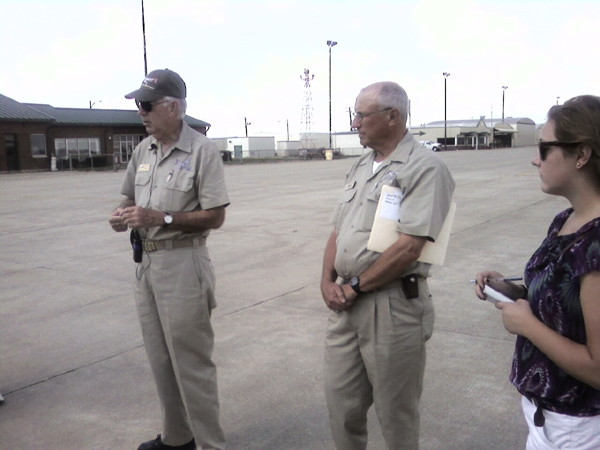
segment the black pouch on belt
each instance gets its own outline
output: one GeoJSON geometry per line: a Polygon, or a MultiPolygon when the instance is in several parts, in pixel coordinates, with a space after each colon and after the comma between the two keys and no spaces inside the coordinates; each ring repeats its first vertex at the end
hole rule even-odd
{"type": "Polygon", "coordinates": [[[133,258],[134,262],[138,263],[142,262],[142,257],[143,253],[142,242],[141,237],[138,231],[132,228],[130,235],[130,240],[133,250],[133,258]]]}
{"type": "Polygon", "coordinates": [[[411,299],[419,297],[418,275],[410,274],[401,278],[402,284],[402,288],[406,299],[411,299]]]}

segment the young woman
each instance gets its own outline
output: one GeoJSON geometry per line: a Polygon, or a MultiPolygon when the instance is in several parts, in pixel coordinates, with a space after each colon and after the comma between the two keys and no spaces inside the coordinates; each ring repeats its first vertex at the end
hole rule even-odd
{"type": "Polygon", "coordinates": [[[600,96],[579,96],[550,109],[547,122],[542,129],[538,155],[531,163],[538,168],[543,192],[565,197],[572,206],[557,215],[550,226],[546,238],[525,266],[525,286],[502,281],[503,275],[494,271],[483,271],[477,275],[476,295],[482,299],[487,298],[483,291],[486,284],[517,301],[513,303],[498,302],[495,306],[501,309],[505,329],[517,336],[510,380],[523,396],[522,407],[530,430],[526,450],[570,449],[585,450],[600,450],[600,96]]]}

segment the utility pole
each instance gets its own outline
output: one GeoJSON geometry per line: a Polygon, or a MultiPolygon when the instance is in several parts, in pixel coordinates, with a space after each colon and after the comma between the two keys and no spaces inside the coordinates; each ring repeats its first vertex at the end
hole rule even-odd
{"type": "Polygon", "coordinates": [[[144,4],[143,0],[141,0],[142,10],[142,19],[143,37],[143,41],[144,61],[144,72],[146,76],[148,72],[147,69],[146,44],[145,31],[145,23],[144,8],[144,4]]]}
{"type": "Polygon", "coordinates": [[[245,134],[247,138],[248,136],[248,125],[251,125],[251,123],[247,122],[247,118],[245,117],[244,116],[245,128],[245,134]]]}

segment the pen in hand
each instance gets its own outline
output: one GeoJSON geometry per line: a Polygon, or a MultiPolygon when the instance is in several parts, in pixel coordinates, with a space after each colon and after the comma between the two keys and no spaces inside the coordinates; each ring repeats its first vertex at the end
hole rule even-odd
{"type": "MultiPolygon", "coordinates": [[[[504,281],[520,281],[524,279],[521,277],[506,277],[504,278],[491,278],[488,280],[495,281],[499,281],[497,282],[504,281]]],[[[471,283],[476,283],[476,279],[475,281],[474,279],[469,281],[471,283]]]]}

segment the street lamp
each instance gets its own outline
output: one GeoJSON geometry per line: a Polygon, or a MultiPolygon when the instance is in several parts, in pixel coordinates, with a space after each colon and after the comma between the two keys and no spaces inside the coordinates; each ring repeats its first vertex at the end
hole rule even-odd
{"type": "Polygon", "coordinates": [[[331,85],[331,48],[338,43],[335,41],[328,40],[327,45],[329,49],[329,148],[332,149],[332,122],[331,99],[331,94],[332,90],[331,85]]]}
{"type": "Polygon", "coordinates": [[[91,110],[93,106],[97,103],[101,102],[103,100],[99,100],[96,102],[92,102],[90,99],[89,103],[89,107],[91,110]]]}
{"type": "Polygon", "coordinates": [[[450,73],[445,72],[443,73],[444,79],[444,150],[447,150],[447,77],[450,76],[450,73]]]}
{"type": "Polygon", "coordinates": [[[509,87],[507,86],[502,86],[503,91],[502,102],[502,121],[504,124],[504,110],[505,94],[505,90],[509,87]]]}
{"type": "Polygon", "coordinates": [[[559,100],[560,96],[557,96],[556,99],[556,105],[558,105],[559,104],[559,100]]]}
{"type": "Polygon", "coordinates": [[[250,122],[247,122],[247,118],[245,117],[244,117],[245,125],[245,133],[247,138],[248,136],[248,125],[252,125],[251,124],[250,122]]]}
{"type": "MultiPolygon", "coordinates": [[[[289,141],[289,122],[287,118],[286,120],[287,136],[287,141],[289,141]]],[[[281,123],[282,121],[283,120],[279,120],[278,123],[281,123]]]]}

